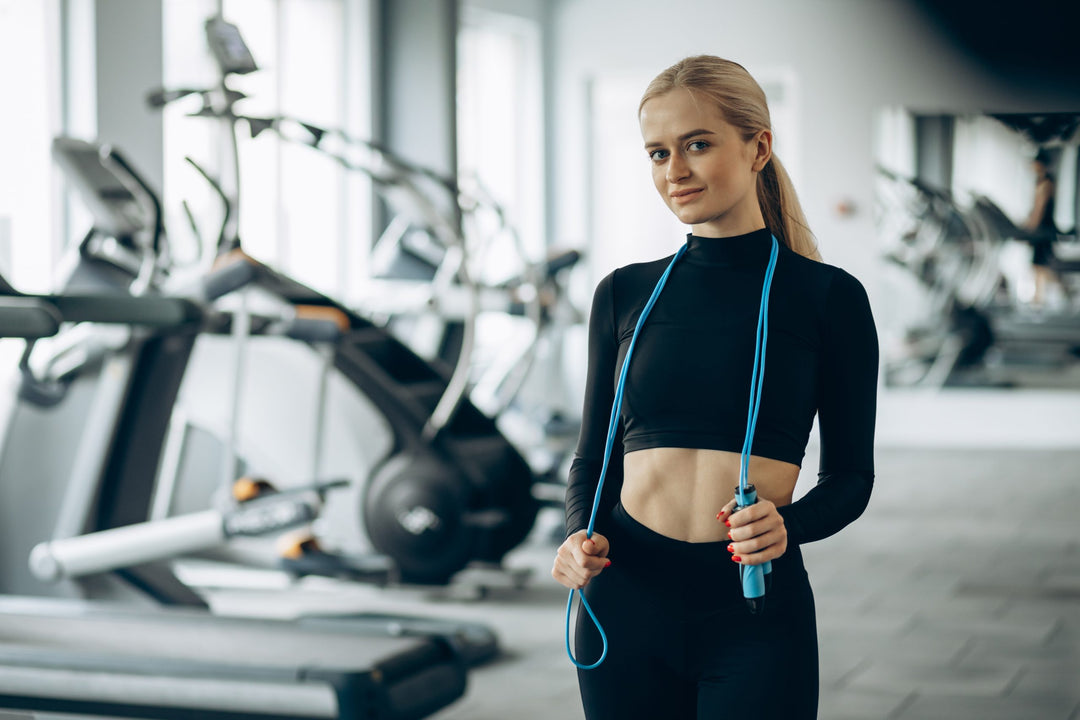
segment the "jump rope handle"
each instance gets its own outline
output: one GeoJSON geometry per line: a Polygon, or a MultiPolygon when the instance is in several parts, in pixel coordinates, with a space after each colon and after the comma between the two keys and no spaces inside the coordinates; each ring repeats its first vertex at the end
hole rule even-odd
{"type": "MultiPolygon", "coordinates": [[[[764,609],[765,593],[771,580],[772,565],[770,560],[760,565],[740,565],[740,575],[743,592],[749,611],[753,614],[761,614],[764,609]]],[[[736,488],[736,512],[757,503],[757,495],[755,485],[749,484],[742,488],[736,488]]]]}

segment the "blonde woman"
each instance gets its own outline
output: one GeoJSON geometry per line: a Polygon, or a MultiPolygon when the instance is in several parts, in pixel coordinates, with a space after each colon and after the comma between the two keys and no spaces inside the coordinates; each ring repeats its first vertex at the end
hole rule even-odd
{"type": "Polygon", "coordinates": [[[852,275],[821,261],[790,182],[774,154],[766,96],[742,65],[704,55],[681,61],[652,80],[639,106],[639,121],[656,188],[671,211],[691,229],[685,246],[674,256],[618,268],[598,283],[591,311],[584,419],[566,496],[567,537],[556,555],[552,576],[568,588],[581,590],[605,635],[579,610],[574,644],[587,719],[815,718],[818,694],[817,645],[814,603],[799,546],[834,534],[861,514],[871,496],[878,357],[876,330],[864,289],[852,275]],[[818,484],[795,503],[792,496],[815,415],[819,423],[821,460],[818,484]],[[741,581],[752,568],[769,568],[765,595],[751,598],[741,581]],[[756,486],[757,502],[736,511],[734,494],[756,486]]]}

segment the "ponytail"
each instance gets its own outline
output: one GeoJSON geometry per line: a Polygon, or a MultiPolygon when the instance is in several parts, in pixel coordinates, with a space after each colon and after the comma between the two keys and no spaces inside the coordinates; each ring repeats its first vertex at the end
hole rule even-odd
{"type": "Polygon", "coordinates": [[[759,174],[757,182],[757,197],[766,225],[776,236],[779,241],[798,254],[817,261],[822,261],[813,235],[809,228],[790,178],[777,157],[773,155],[759,174]]]}

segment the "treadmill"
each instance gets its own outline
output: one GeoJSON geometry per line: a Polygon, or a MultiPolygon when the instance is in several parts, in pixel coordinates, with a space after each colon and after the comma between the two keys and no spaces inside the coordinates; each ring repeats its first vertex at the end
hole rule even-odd
{"type": "MultiPolygon", "coordinates": [[[[189,590],[191,607],[167,608],[70,598],[0,596],[0,708],[109,717],[242,719],[329,718],[423,718],[461,697],[466,687],[466,664],[451,637],[432,635],[373,636],[346,619],[274,620],[213,617],[189,590]]],[[[0,336],[26,338],[29,342],[55,334],[64,322],[108,323],[132,328],[132,354],[139,356],[163,343],[182,346],[177,362],[183,364],[182,344],[207,320],[200,305],[185,299],[126,295],[22,295],[0,278],[0,336]]],[[[168,574],[144,565],[97,578],[95,597],[157,599],[177,588],[157,581],[168,574]]],[[[44,404],[64,393],[63,384],[34,388],[24,383],[22,390],[44,404]]],[[[0,481],[10,488],[26,482],[39,482],[28,473],[3,476],[0,481]]]]}
{"type": "Polygon", "coordinates": [[[437,637],[358,637],[347,631],[347,621],[316,623],[221,617],[187,609],[119,610],[96,603],[48,598],[0,597],[0,708],[113,717],[224,720],[290,720],[312,718],[410,720],[424,718],[463,695],[466,685],[465,663],[446,639],[437,637]]]}

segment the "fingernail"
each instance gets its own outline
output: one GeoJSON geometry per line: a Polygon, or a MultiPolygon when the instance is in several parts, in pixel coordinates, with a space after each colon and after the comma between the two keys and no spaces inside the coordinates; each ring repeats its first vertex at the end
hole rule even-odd
{"type": "Polygon", "coordinates": [[[734,553],[734,550],[733,545],[729,544],[727,547],[727,551],[731,553],[734,553]]]}
{"type": "Polygon", "coordinates": [[[732,560],[735,562],[741,562],[741,557],[732,555],[732,560]]]}
{"type": "Polygon", "coordinates": [[[731,527],[730,521],[729,520],[725,520],[725,524],[727,527],[731,527]]]}
{"type": "Polygon", "coordinates": [[[733,540],[733,538],[731,533],[730,530],[727,534],[727,536],[729,540],[733,540]]]}
{"type": "Polygon", "coordinates": [[[722,517],[724,514],[724,512],[722,511],[717,513],[716,518],[719,521],[722,517]]]}
{"type": "Polygon", "coordinates": [[[605,568],[610,567],[612,563],[611,560],[607,560],[604,566],[605,568]]]}

